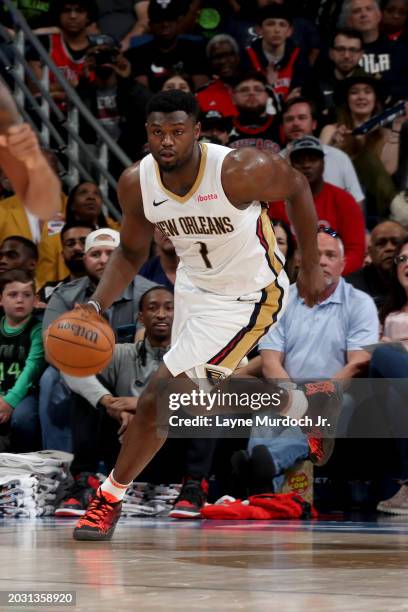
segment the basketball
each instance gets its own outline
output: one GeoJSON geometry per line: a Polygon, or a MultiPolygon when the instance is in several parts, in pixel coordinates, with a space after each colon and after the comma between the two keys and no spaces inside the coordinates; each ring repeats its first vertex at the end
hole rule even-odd
{"type": "Polygon", "coordinates": [[[112,358],[115,345],[115,338],[113,330],[103,318],[96,314],[85,311],[75,310],[63,314],[50,325],[46,333],[45,344],[46,357],[51,364],[66,374],[79,377],[83,377],[93,375],[99,372],[108,365],[112,358]]]}

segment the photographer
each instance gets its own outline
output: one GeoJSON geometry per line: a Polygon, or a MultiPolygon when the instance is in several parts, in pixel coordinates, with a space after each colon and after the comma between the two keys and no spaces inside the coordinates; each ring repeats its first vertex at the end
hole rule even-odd
{"type": "MultiPolygon", "coordinates": [[[[133,160],[141,156],[141,148],[146,140],[144,124],[145,120],[145,106],[151,94],[144,86],[134,81],[131,75],[131,67],[129,62],[120,51],[118,43],[111,37],[107,35],[94,35],[89,37],[90,45],[86,53],[84,73],[78,84],[78,94],[84,103],[112,137],[127,153],[133,160]]],[[[87,144],[98,144],[97,135],[86,123],[80,123],[80,130],[81,136],[87,144]]]]}

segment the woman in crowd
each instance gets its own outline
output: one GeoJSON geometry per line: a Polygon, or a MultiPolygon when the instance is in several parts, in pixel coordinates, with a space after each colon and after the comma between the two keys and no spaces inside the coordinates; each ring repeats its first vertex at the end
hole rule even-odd
{"type": "Polygon", "coordinates": [[[162,91],[167,91],[177,89],[181,90],[188,93],[193,91],[192,81],[185,75],[175,72],[167,78],[162,87],[162,91]]]}
{"type": "Polygon", "coordinates": [[[358,135],[352,132],[375,115],[381,112],[385,98],[385,93],[381,81],[369,75],[363,75],[345,79],[339,98],[341,104],[338,108],[338,122],[324,127],[321,133],[320,138],[323,143],[340,148],[351,157],[356,168],[357,173],[366,195],[366,203],[370,214],[384,216],[388,213],[389,205],[395,193],[395,187],[390,177],[397,171],[401,127],[407,116],[399,117],[394,120],[390,128],[379,127],[366,134],[358,135]]]}
{"type": "MultiPolygon", "coordinates": [[[[93,225],[97,229],[105,227],[109,227],[115,229],[119,229],[119,224],[110,218],[105,216],[102,210],[103,199],[99,187],[95,183],[84,181],[74,187],[71,191],[68,197],[66,207],[65,222],[68,223],[81,221],[93,225]]],[[[47,282],[56,281],[66,277],[69,273],[62,258],[60,234],[56,233],[47,237],[49,239],[42,240],[39,246],[39,262],[37,270],[37,283],[40,288],[47,282]]]]}
{"type": "Polygon", "coordinates": [[[400,487],[396,495],[379,503],[377,509],[383,512],[394,514],[408,514],[408,416],[407,403],[408,385],[406,380],[408,376],[408,303],[408,239],[407,237],[397,251],[394,262],[393,275],[393,282],[389,297],[380,314],[381,321],[383,325],[383,338],[384,346],[380,346],[374,351],[370,367],[370,377],[378,379],[394,379],[390,381],[373,381],[374,394],[387,416],[392,434],[399,437],[396,440],[400,458],[400,487]],[[399,343],[390,346],[389,342],[399,343]]]}
{"type": "Polygon", "coordinates": [[[285,269],[291,282],[294,282],[296,278],[297,272],[295,264],[295,259],[296,243],[288,225],[283,220],[271,219],[274,230],[278,246],[285,259],[285,269]]]}

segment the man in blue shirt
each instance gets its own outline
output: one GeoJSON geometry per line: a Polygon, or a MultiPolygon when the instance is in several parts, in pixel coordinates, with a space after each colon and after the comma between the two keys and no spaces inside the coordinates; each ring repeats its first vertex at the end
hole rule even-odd
{"type": "MultiPolygon", "coordinates": [[[[376,306],[371,297],[347,283],[341,276],[344,266],[344,246],[338,234],[329,228],[321,228],[318,235],[318,245],[321,265],[326,283],[326,289],[319,304],[309,309],[299,295],[295,285],[291,286],[287,307],[278,325],[261,340],[259,346],[263,376],[268,379],[287,379],[288,389],[296,387],[291,379],[330,379],[345,380],[359,376],[371,357],[362,347],[378,342],[379,324],[376,306]]],[[[248,448],[252,463],[251,471],[256,482],[251,484],[259,493],[266,489],[270,491],[272,478],[282,477],[273,483],[277,486],[283,481],[283,473],[297,462],[308,457],[309,450],[306,438],[298,428],[273,427],[265,439],[265,427],[262,432],[253,429],[248,448]]]]}

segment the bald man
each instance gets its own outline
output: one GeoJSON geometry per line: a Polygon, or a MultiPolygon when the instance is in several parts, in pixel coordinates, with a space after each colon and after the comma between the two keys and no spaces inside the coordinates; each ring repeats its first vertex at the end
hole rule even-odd
{"type": "Polygon", "coordinates": [[[387,220],[379,223],[372,229],[370,244],[368,251],[371,258],[371,263],[363,268],[347,276],[346,280],[356,288],[368,293],[374,300],[378,309],[383,305],[390,289],[391,279],[391,273],[393,261],[397,247],[407,235],[407,232],[403,226],[396,222],[387,220]]]}

